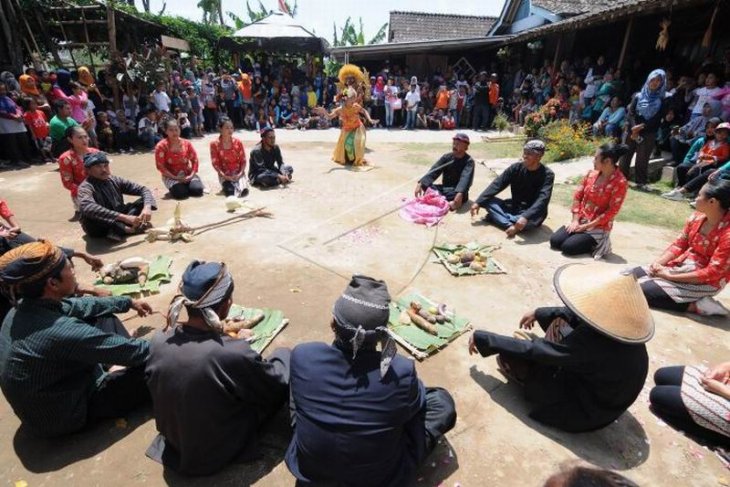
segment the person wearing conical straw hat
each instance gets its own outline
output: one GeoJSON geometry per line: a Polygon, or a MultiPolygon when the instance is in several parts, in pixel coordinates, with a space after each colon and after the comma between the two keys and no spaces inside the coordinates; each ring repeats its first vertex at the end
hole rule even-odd
{"type": "Polygon", "coordinates": [[[520,321],[520,328],[531,329],[536,321],[545,332],[545,338],[519,331],[526,339],[513,338],[486,331],[475,331],[469,342],[469,354],[478,353],[485,357],[498,354],[497,361],[506,376],[524,386],[525,398],[533,404],[529,416],[544,424],[569,432],[591,431],[607,426],[623,414],[636,399],[643,388],[648,371],[648,356],[645,344],[654,335],[654,323],[646,300],[635,278],[621,273],[613,267],[598,263],[566,265],[556,270],[553,284],[565,307],[543,307],[527,313],[520,321]]]}

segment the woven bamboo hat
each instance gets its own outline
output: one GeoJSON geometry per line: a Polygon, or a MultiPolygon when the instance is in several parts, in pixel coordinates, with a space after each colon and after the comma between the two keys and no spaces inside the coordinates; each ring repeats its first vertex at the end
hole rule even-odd
{"type": "Polygon", "coordinates": [[[620,342],[636,344],[645,343],[653,337],[655,325],[647,301],[635,277],[631,274],[627,275],[622,274],[613,266],[595,263],[596,264],[569,264],[561,267],[555,272],[554,285],[560,297],[567,306],[588,324],[600,332],[620,342]]]}

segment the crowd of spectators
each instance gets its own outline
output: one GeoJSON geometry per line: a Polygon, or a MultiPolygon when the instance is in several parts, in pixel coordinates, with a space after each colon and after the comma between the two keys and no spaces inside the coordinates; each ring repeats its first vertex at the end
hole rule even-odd
{"type": "MultiPolygon", "coordinates": [[[[21,167],[28,161],[48,162],[67,148],[66,129],[81,124],[89,133],[91,145],[105,151],[133,151],[142,147],[150,149],[163,137],[160,127],[165,119],[175,117],[185,139],[215,132],[219,118],[224,115],[231,119],[236,129],[259,130],[267,127],[300,130],[328,128],[338,122],[318,115],[315,107],[333,108],[337,91],[336,78],[325,76],[321,69],[268,60],[235,68],[199,69],[179,65],[147,92],[130,83],[124,86],[120,110],[114,107],[110,85],[102,71],[96,78],[84,67],[72,72],[61,69],[51,72],[28,69],[18,77],[8,72],[0,73],[0,139],[0,159],[21,167]]],[[[465,128],[488,130],[498,116],[515,125],[524,125],[532,114],[550,103],[550,118],[591,124],[593,135],[625,140],[630,134],[632,97],[641,84],[626,82],[621,73],[602,57],[564,62],[554,69],[547,61],[539,68],[506,67],[501,73],[470,70],[470,74],[460,73],[450,67],[421,79],[412,75],[410,67],[385,64],[370,71],[370,97],[362,102],[378,123],[375,127],[431,130],[465,128]]],[[[691,75],[666,70],[661,115],[656,127],[654,151],[670,150],[676,165],[682,164],[694,143],[704,137],[711,118],[727,122],[730,115],[730,87],[722,81],[720,71],[708,63],[691,75]]]]}

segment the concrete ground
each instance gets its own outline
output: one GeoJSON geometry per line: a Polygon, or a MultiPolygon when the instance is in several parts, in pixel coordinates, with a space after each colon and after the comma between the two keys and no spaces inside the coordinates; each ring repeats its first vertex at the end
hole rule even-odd
{"type": "MultiPolygon", "coordinates": [[[[67,222],[73,211],[67,191],[61,187],[55,165],[0,173],[0,196],[9,202],[26,232],[100,255],[107,262],[130,256],[172,255],[174,280],[149,300],[155,309],[164,313],[182,272],[191,259],[222,260],[230,266],[237,282],[234,301],[244,305],[281,308],[292,321],[267,350],[313,340],[330,341],[329,319],[332,305],[352,273],[363,273],[387,280],[392,296],[415,289],[458,310],[459,314],[470,318],[475,327],[511,334],[525,310],[559,303],[551,285],[554,269],[565,262],[591,260],[566,258],[548,248],[549,234],[569,219],[568,209],[553,202],[545,228],[507,241],[499,230],[470,219],[467,210],[448,216],[439,226],[429,229],[404,222],[395,211],[427,167],[423,164],[450,150],[450,134],[442,132],[369,131],[368,148],[373,170],[358,173],[330,163],[329,156],[338,131],[293,132],[277,131],[285,160],[295,166],[295,182],[287,188],[252,191],[246,202],[273,212],[272,218],[257,218],[207,231],[190,243],[146,242],[139,236],[117,246],[85,241],[78,224],[67,222]],[[428,253],[434,242],[471,240],[502,245],[494,256],[509,270],[505,275],[453,278],[428,253]],[[428,143],[429,150],[420,152],[414,143],[428,143]]],[[[560,467],[580,462],[617,470],[642,485],[730,486],[730,474],[714,454],[658,420],[647,408],[651,374],[641,397],[614,425],[590,434],[565,434],[530,421],[518,388],[503,379],[493,360],[467,355],[467,336],[462,336],[442,351],[417,365],[419,376],[428,385],[448,387],[457,401],[458,423],[420,470],[418,486],[486,485],[537,486],[560,467]]],[[[156,431],[149,411],[141,411],[123,420],[107,422],[62,440],[40,441],[27,437],[5,399],[0,397],[0,485],[9,485],[22,480],[30,486],[233,485],[294,486],[294,481],[282,460],[288,440],[283,416],[260,441],[261,459],[252,463],[232,465],[211,478],[183,479],[143,456],[156,431]]],[[[728,359],[728,321],[654,312],[657,330],[649,345],[651,373],[663,365],[714,363],[728,359]]],[[[647,263],[657,256],[673,237],[672,231],[620,222],[613,231],[614,254],[607,260],[616,267],[647,263]]],[[[201,176],[211,192],[201,199],[182,202],[184,218],[194,225],[215,222],[229,217],[208,157],[208,139],[194,141],[202,162],[201,176]]],[[[174,202],[166,199],[150,153],[113,156],[113,171],[156,189],[160,208],[152,220],[159,225],[172,216],[174,202]]],[[[487,166],[499,169],[506,161],[488,161],[477,166],[473,199],[495,174],[487,166]]],[[[559,182],[587,170],[589,159],[578,163],[553,165],[559,182]]],[[[146,324],[159,329],[164,321],[159,314],[143,320],[129,315],[128,328],[146,324]]],[[[473,132],[471,152],[478,161],[483,158],[484,142],[473,132]]],[[[251,133],[238,133],[249,152],[258,137],[251,133]]],[[[92,273],[82,263],[78,266],[81,281],[92,281],[92,273]]],[[[730,293],[725,292],[720,299],[730,306],[730,293]]]]}

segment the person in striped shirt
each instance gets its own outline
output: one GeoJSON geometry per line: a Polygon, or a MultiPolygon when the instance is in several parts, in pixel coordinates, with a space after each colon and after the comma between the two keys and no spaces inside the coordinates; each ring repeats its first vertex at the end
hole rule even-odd
{"type": "Polygon", "coordinates": [[[10,295],[22,298],[5,318],[0,334],[0,389],[29,434],[41,437],[57,437],[81,430],[89,423],[105,418],[118,418],[150,400],[144,380],[144,368],[149,352],[149,342],[131,337],[115,314],[134,310],[142,317],[153,312],[147,303],[125,297],[73,297],[78,287],[73,267],[62,250],[49,242],[41,240],[18,247],[0,256],[0,282],[10,295]]]}

